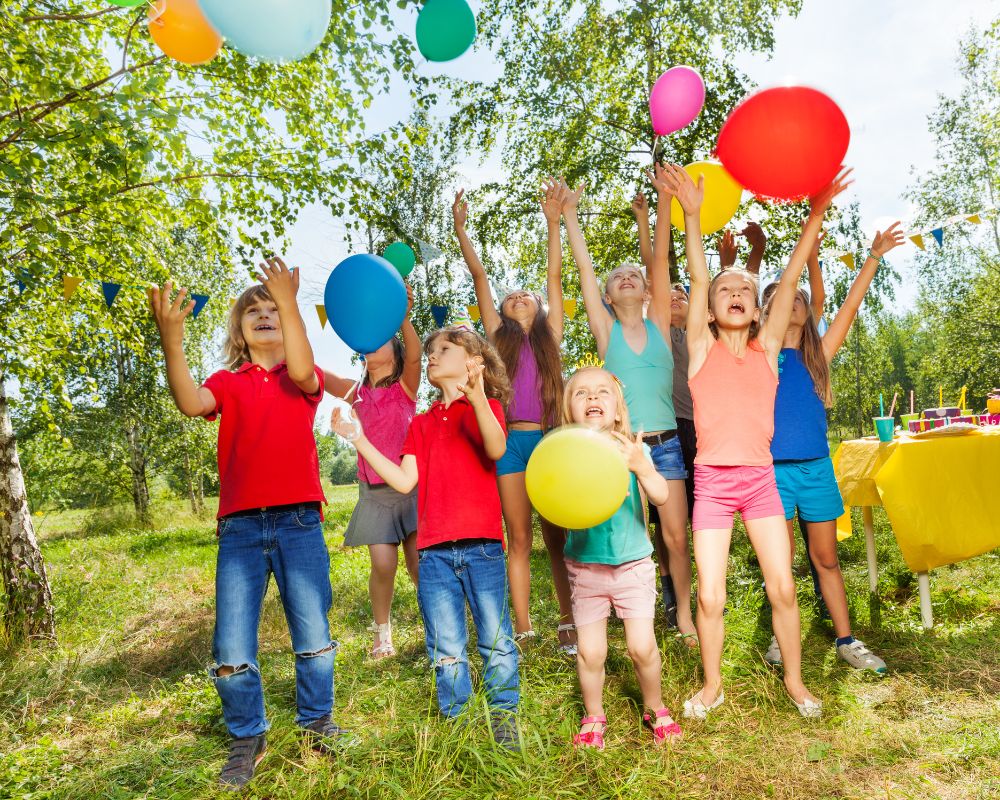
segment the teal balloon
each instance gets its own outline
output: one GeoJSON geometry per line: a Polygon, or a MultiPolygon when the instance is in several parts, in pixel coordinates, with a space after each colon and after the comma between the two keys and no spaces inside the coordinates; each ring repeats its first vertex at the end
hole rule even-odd
{"type": "Polygon", "coordinates": [[[148,0],[109,0],[110,3],[117,6],[125,8],[130,8],[135,7],[141,4],[145,4],[148,0]]]}
{"type": "Polygon", "coordinates": [[[332,5],[331,0],[198,0],[201,9],[212,26],[226,39],[228,44],[243,54],[268,61],[279,62],[295,61],[304,58],[317,48],[322,41],[330,24],[332,5]]]}
{"type": "Polygon", "coordinates": [[[382,256],[394,266],[403,278],[406,278],[414,268],[416,259],[415,253],[411,247],[402,242],[394,242],[387,247],[383,253],[382,256]]]}
{"type": "Polygon", "coordinates": [[[416,36],[418,48],[422,55],[430,61],[445,62],[461,56],[473,43],[476,37],[476,26],[475,15],[465,0],[427,0],[419,14],[416,25],[416,36]]]}

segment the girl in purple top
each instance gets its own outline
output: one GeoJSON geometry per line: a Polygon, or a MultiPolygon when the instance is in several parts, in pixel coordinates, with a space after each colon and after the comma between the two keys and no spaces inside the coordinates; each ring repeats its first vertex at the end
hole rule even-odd
{"type": "MultiPolygon", "coordinates": [[[[523,643],[535,637],[529,612],[530,586],[530,555],[532,544],[532,509],[525,487],[524,475],[528,459],[546,429],[558,426],[562,391],[562,369],[560,348],[563,332],[563,303],[561,281],[562,254],[559,221],[567,186],[551,178],[544,184],[541,205],[547,224],[547,286],[549,315],[541,295],[525,290],[514,290],[503,299],[498,310],[493,304],[488,277],[465,228],[468,212],[463,189],[457,193],[452,210],[456,231],[465,261],[472,275],[485,332],[503,360],[512,385],[512,400],[507,410],[508,426],[507,451],[497,463],[498,486],[508,541],[508,572],[515,623],[515,640],[523,643]]],[[[567,534],[543,519],[539,520],[550,561],[560,612],[558,629],[561,651],[575,655],[576,649],[568,579],[562,554],[567,534]]]]}
{"type": "MultiPolygon", "coordinates": [[[[370,630],[375,634],[371,654],[375,660],[395,655],[391,634],[390,612],[398,560],[398,546],[402,544],[408,573],[416,586],[418,570],[415,532],[417,527],[416,490],[406,494],[398,493],[386,483],[359,454],[358,459],[359,498],[345,533],[345,546],[368,546],[371,564],[369,590],[373,619],[370,630]]],[[[351,402],[368,438],[382,454],[398,463],[409,425],[416,412],[416,399],[421,373],[421,342],[409,318],[413,301],[412,290],[407,286],[409,302],[406,318],[401,327],[402,341],[395,337],[374,352],[365,355],[366,373],[362,385],[325,370],[325,389],[332,395],[351,402]]]]}

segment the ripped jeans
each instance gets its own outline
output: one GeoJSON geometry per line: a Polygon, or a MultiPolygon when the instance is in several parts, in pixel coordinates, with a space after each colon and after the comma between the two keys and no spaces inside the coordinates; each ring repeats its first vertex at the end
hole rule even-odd
{"type": "Polygon", "coordinates": [[[441,713],[450,717],[460,714],[472,695],[467,645],[466,602],[471,610],[477,634],[477,646],[484,663],[483,683],[490,709],[516,711],[519,700],[518,650],[513,640],[508,595],[506,564],[500,541],[463,543],[459,541],[446,545],[419,550],[418,600],[425,628],[427,654],[435,670],[438,702],[441,713]]]}
{"type": "Polygon", "coordinates": [[[337,644],[331,641],[327,616],[332,603],[328,555],[318,511],[311,503],[250,514],[220,519],[216,577],[216,618],[213,646],[214,665],[209,672],[221,699],[225,721],[230,734],[237,738],[259,735],[268,729],[258,659],[258,630],[265,593],[272,573],[281,598],[296,659],[296,722],[303,726],[331,714],[334,696],[334,664],[337,644]]]}

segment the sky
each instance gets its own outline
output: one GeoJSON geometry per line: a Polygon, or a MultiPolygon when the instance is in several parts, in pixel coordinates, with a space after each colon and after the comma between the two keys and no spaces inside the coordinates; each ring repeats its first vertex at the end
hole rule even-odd
{"type": "MultiPolygon", "coordinates": [[[[844,204],[858,200],[863,228],[868,237],[898,218],[906,224],[915,212],[902,194],[922,170],[933,166],[934,143],[927,129],[927,116],[934,111],[939,95],[956,95],[961,83],[957,70],[958,43],[972,26],[982,30],[1000,11],[1000,2],[973,0],[806,0],[798,17],[784,17],[776,24],[774,53],[769,57],[737,55],[733,62],[761,87],[793,83],[812,86],[829,94],[843,109],[851,127],[851,144],[844,163],[853,167],[855,183],[844,196],[844,204]]],[[[360,374],[360,367],[350,365],[351,352],[328,327],[321,331],[314,305],[322,302],[321,289],[330,270],[350,253],[344,240],[344,226],[319,205],[305,208],[292,231],[287,263],[301,267],[305,286],[299,299],[318,364],[346,376],[360,374]]],[[[427,74],[469,75],[487,79],[499,70],[490,52],[472,51],[446,65],[423,65],[427,74]]],[[[917,293],[910,259],[916,247],[909,242],[888,257],[903,277],[897,291],[898,311],[911,306],[917,293]]],[[[373,106],[372,125],[387,125],[409,115],[407,95],[397,90],[373,106]]],[[[501,170],[495,158],[482,163],[470,159],[458,166],[466,189],[497,178],[501,170]]],[[[400,31],[413,34],[415,13],[397,17],[400,31]]],[[[327,398],[317,419],[325,421],[334,402],[327,398]]],[[[474,0],[469,4],[478,11],[479,3],[474,0]]]]}

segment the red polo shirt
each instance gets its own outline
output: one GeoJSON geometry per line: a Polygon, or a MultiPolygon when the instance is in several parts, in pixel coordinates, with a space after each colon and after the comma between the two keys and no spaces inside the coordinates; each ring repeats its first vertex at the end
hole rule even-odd
{"type": "Polygon", "coordinates": [[[220,478],[220,499],[218,517],[251,508],[317,501],[326,503],[320,482],[318,458],[313,430],[316,410],[323,394],[323,372],[316,367],[319,389],[315,395],[306,395],[288,376],[286,363],[282,362],[270,370],[251,363],[245,363],[235,371],[221,370],[208,377],[203,384],[216,399],[216,410],[205,418],[211,420],[221,413],[218,441],[218,466],[220,478]]]}
{"type": "MultiPolygon", "coordinates": [[[[449,541],[473,538],[503,539],[501,509],[496,480],[496,464],[486,454],[474,409],[464,396],[453,401],[449,407],[438,401],[427,412],[417,415],[412,421],[401,454],[415,456],[418,469],[418,513],[417,548],[423,548],[449,541]]],[[[490,408],[506,434],[503,410],[498,400],[489,399],[490,408]]]]}

